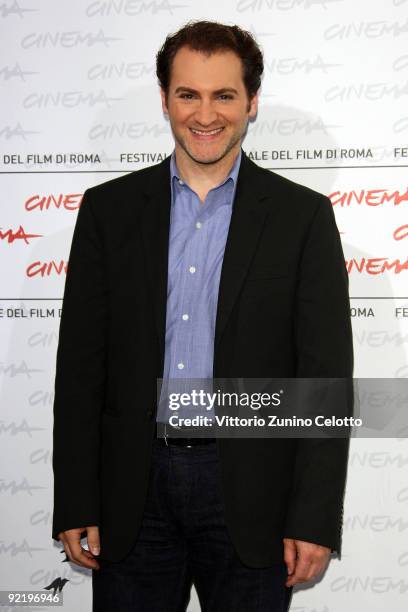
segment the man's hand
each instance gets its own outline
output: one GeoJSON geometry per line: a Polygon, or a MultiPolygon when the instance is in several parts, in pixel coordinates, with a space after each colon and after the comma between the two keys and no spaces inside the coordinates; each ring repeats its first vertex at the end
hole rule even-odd
{"type": "Polygon", "coordinates": [[[98,526],[89,526],[87,527],[77,528],[64,531],[59,533],[59,539],[63,542],[64,548],[69,560],[83,567],[90,569],[99,569],[99,563],[93,556],[100,554],[100,545],[99,530],[98,526]],[[89,551],[83,548],[80,541],[81,535],[85,530],[87,534],[87,542],[89,551]]]}
{"type": "Polygon", "coordinates": [[[299,540],[284,538],[284,560],[287,566],[289,576],[286,582],[286,586],[290,587],[296,584],[309,581],[320,575],[326,568],[330,559],[331,549],[327,547],[312,543],[299,540]]]}

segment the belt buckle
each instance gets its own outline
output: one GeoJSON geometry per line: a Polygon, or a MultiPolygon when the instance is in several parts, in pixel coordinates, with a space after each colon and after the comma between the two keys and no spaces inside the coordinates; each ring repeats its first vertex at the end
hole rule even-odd
{"type": "MultiPolygon", "coordinates": [[[[172,436],[168,436],[167,431],[167,423],[165,423],[164,426],[164,440],[166,447],[169,447],[171,443],[168,442],[168,439],[172,436]]],[[[191,444],[183,444],[182,447],[190,449],[193,448],[193,444],[189,443],[191,444]]],[[[191,438],[186,438],[189,440],[191,440],[191,438]]]]}
{"type": "MultiPolygon", "coordinates": [[[[171,443],[168,442],[168,439],[172,437],[167,434],[167,423],[165,423],[164,426],[164,442],[167,447],[169,447],[171,443]]],[[[193,444],[182,444],[181,446],[184,448],[193,448],[193,444]]],[[[186,439],[189,440],[189,438],[186,439]]]]}
{"type": "Polygon", "coordinates": [[[167,448],[169,445],[167,439],[168,438],[167,433],[166,427],[166,423],[164,423],[164,434],[162,438],[164,439],[164,442],[167,448]]]}
{"type": "MultiPolygon", "coordinates": [[[[172,437],[167,435],[167,423],[165,423],[164,426],[164,440],[166,447],[168,447],[172,444],[168,442],[168,439],[172,437]]],[[[192,448],[191,444],[190,446],[185,445],[187,446],[184,447],[188,448],[192,448]]]]}

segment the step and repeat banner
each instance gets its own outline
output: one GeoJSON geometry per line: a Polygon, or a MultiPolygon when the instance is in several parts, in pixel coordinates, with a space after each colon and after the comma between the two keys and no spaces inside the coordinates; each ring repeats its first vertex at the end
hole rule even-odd
{"type": "MultiPolygon", "coordinates": [[[[0,76],[2,107],[0,118],[0,457],[0,590],[63,589],[65,610],[91,610],[91,572],[67,562],[61,546],[51,540],[52,502],[52,414],[56,351],[64,282],[73,227],[85,188],[158,162],[171,153],[173,142],[168,121],[163,117],[155,74],[155,55],[166,35],[191,19],[213,19],[242,26],[254,34],[264,50],[265,68],[257,120],[250,124],[243,148],[258,164],[330,196],[342,239],[349,279],[355,351],[355,376],[369,378],[403,378],[408,376],[408,214],[408,0],[233,0],[198,2],[191,0],[3,0],[0,4],[1,49],[0,76]]],[[[322,581],[295,589],[291,612],[406,611],[408,590],[408,440],[401,438],[352,440],[344,515],[343,559],[333,559],[322,581]]],[[[401,397],[378,397],[378,402],[402,402],[401,397]]],[[[189,612],[200,610],[193,590],[189,612]]],[[[131,317],[132,304],[122,304],[131,317]]]]}

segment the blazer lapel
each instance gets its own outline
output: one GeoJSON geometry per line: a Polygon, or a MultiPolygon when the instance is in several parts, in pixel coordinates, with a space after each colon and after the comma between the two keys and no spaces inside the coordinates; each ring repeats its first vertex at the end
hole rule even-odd
{"type": "Polygon", "coordinates": [[[146,205],[142,215],[141,228],[146,260],[147,275],[152,297],[159,343],[163,366],[164,360],[165,336],[167,292],[169,235],[171,202],[170,173],[170,156],[163,161],[156,166],[150,176],[150,180],[145,187],[146,205]]]}
{"type": "Polygon", "coordinates": [[[242,150],[242,156],[236,191],[221,272],[218,299],[215,333],[215,350],[219,342],[235,302],[256,249],[270,207],[265,205],[265,199],[269,199],[271,195],[262,191],[263,175],[264,171],[249,159],[242,150]]]}

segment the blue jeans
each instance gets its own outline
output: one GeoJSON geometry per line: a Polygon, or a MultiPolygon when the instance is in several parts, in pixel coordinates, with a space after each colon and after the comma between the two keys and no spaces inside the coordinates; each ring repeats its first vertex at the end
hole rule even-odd
{"type": "MultiPolygon", "coordinates": [[[[224,519],[224,510],[218,482],[218,456],[215,444],[188,448],[174,446],[164,447],[154,440],[152,465],[149,487],[141,529],[131,552],[120,562],[110,562],[100,558],[100,570],[92,570],[93,612],[185,612],[189,601],[191,586],[195,586],[203,612],[285,612],[288,608],[292,589],[285,586],[287,575],[286,566],[283,561],[264,569],[249,568],[241,563],[229,538],[224,519]]],[[[124,529],[132,527],[124,525],[124,529]]]]}

